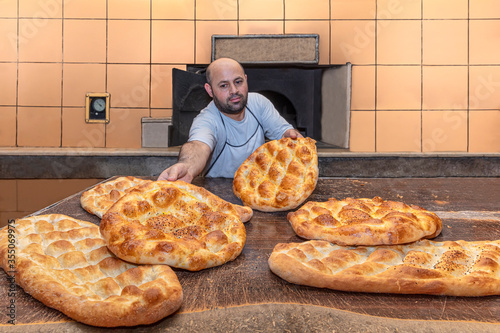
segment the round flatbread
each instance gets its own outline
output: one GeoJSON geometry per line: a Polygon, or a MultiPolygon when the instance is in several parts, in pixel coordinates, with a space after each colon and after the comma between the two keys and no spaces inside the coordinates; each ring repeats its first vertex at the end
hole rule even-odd
{"type": "Polygon", "coordinates": [[[310,201],[305,204],[297,211],[288,213],[287,218],[298,236],[308,239],[324,240],[341,245],[388,245],[409,243],[425,238],[433,238],[440,234],[442,227],[442,220],[435,214],[415,205],[408,205],[402,202],[386,201],[379,197],[374,197],[373,199],[363,198],[358,199],[348,198],[341,200],[331,198],[325,202],[316,202],[310,201]]]}
{"type": "Polygon", "coordinates": [[[100,226],[100,230],[110,250],[120,258],[134,263],[163,264],[194,271],[221,265],[236,258],[242,252],[246,239],[245,228],[234,206],[203,188],[181,181],[156,181],[135,188],[113,205],[103,217],[100,226]]]}
{"type": "Polygon", "coordinates": [[[138,185],[141,185],[152,181],[130,176],[123,176],[125,177],[120,177],[101,183],[90,189],[82,193],[80,200],[81,206],[88,212],[101,218],[104,214],[113,204],[127,193],[133,188],[138,185]]]}
{"type": "Polygon", "coordinates": [[[108,250],[97,225],[59,214],[52,214],[29,217],[17,220],[12,229],[10,225],[0,230],[0,263],[8,275],[15,271],[15,281],[29,294],[46,305],[62,312],[73,319],[89,325],[107,327],[144,325],[153,323],[175,312],[181,305],[183,296],[181,286],[176,275],[171,268],[165,265],[135,265],[117,258],[108,250]],[[11,260],[13,248],[15,251],[15,260],[11,260]]]}
{"type": "Polygon", "coordinates": [[[279,140],[269,141],[254,151],[242,164],[236,172],[233,182],[233,190],[236,196],[242,200],[243,204],[257,210],[268,212],[284,211],[296,208],[308,198],[315,189],[318,178],[318,160],[315,140],[308,138],[300,138],[294,139],[284,138],[279,140]]]}

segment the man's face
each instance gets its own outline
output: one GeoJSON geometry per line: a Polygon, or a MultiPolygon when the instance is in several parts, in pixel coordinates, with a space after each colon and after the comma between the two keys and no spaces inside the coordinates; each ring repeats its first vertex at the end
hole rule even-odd
{"type": "Polygon", "coordinates": [[[248,93],[247,78],[240,66],[236,65],[230,65],[222,67],[218,67],[212,71],[212,78],[210,86],[207,90],[213,99],[216,106],[221,112],[229,114],[238,114],[246,108],[248,93]]]}

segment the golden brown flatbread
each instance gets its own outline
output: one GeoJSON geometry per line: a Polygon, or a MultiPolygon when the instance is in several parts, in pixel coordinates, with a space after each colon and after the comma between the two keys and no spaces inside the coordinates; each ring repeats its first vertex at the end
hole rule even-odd
{"type": "Polygon", "coordinates": [[[120,258],[127,261],[144,264],[167,264],[174,267],[195,271],[220,265],[235,259],[241,252],[246,240],[245,228],[234,206],[203,188],[181,181],[156,181],[135,188],[110,208],[101,221],[100,229],[109,249],[120,258]]]}
{"type": "Polygon", "coordinates": [[[182,303],[182,289],[177,277],[170,267],[163,265],[135,265],[116,258],[107,248],[104,240],[100,235],[98,226],[63,215],[54,214],[29,217],[17,220],[14,228],[7,226],[0,231],[0,263],[9,276],[15,270],[15,281],[28,293],[46,305],[62,312],[73,319],[89,325],[107,327],[140,325],[153,323],[175,312],[182,303]]]}
{"type": "Polygon", "coordinates": [[[295,139],[284,138],[279,140],[270,141],[255,150],[242,164],[235,173],[233,184],[233,191],[237,197],[241,199],[244,205],[264,212],[284,211],[296,208],[308,198],[315,189],[318,178],[318,160],[315,140],[308,138],[299,138],[295,139]]]}
{"type": "Polygon", "coordinates": [[[373,199],[363,198],[358,199],[348,198],[341,200],[331,198],[325,202],[318,202],[310,201],[305,204],[297,211],[288,213],[287,218],[298,236],[308,239],[324,240],[341,245],[381,245],[402,244],[416,241],[425,238],[433,238],[439,235],[442,229],[442,220],[435,214],[415,205],[408,205],[402,202],[386,201],[379,197],[374,197],[373,199]]]}
{"type": "Polygon", "coordinates": [[[81,206],[88,212],[101,218],[108,209],[119,199],[136,186],[147,183],[152,181],[130,176],[123,176],[125,177],[120,177],[101,183],[90,189],[82,193],[80,198],[81,206]]]}
{"type": "Polygon", "coordinates": [[[363,247],[346,247],[335,245],[325,241],[308,241],[301,243],[277,244],[269,259],[270,270],[286,281],[301,285],[355,292],[411,294],[425,294],[463,296],[477,296],[500,295],[500,240],[475,242],[457,241],[433,242],[426,239],[418,242],[406,245],[363,247]]]}
{"type": "MultiPolygon", "coordinates": [[[[131,176],[123,176],[101,183],[90,189],[82,193],[80,200],[82,208],[83,208],[88,212],[101,218],[104,214],[112,205],[136,186],[151,182],[151,180],[147,180],[131,176]]],[[[240,216],[242,222],[247,222],[253,217],[253,210],[249,207],[233,204],[234,207],[240,216]]]]}

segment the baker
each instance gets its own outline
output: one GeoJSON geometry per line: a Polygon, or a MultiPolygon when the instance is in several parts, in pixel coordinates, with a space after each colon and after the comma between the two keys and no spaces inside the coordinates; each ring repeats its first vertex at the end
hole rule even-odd
{"type": "Polygon", "coordinates": [[[212,100],[195,118],[191,127],[188,141],[181,147],[178,162],[166,169],[159,175],[158,180],[181,180],[190,182],[197,176],[203,173],[206,177],[216,177],[233,178],[237,169],[253,151],[265,143],[265,138],[272,140],[288,137],[294,139],[303,136],[281,116],[268,99],[257,93],[248,93],[247,77],[241,64],[231,58],[219,58],[211,63],[207,68],[206,73],[207,82],[204,87],[212,100]]]}

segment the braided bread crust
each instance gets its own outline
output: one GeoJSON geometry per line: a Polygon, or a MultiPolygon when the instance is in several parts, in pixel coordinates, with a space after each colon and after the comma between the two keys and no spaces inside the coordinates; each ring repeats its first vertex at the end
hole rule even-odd
{"type": "Polygon", "coordinates": [[[4,227],[0,232],[0,261],[3,269],[9,274],[16,270],[15,281],[28,293],[46,305],[62,312],[73,319],[89,325],[107,327],[140,325],[153,323],[175,312],[181,305],[183,296],[181,286],[175,274],[170,267],[163,265],[148,265],[138,266],[123,261],[115,257],[106,247],[105,241],[100,235],[98,226],[94,224],[58,214],[52,214],[24,218],[16,221],[15,229],[4,227]],[[14,248],[15,262],[9,259],[14,248]]]}
{"type": "Polygon", "coordinates": [[[220,265],[235,259],[242,252],[246,239],[245,228],[234,206],[203,188],[181,181],[156,181],[137,187],[113,205],[103,217],[100,226],[100,230],[110,250],[121,259],[135,263],[148,264],[167,264],[174,267],[195,271],[220,265]]]}
{"type": "Polygon", "coordinates": [[[426,239],[412,244],[374,247],[346,247],[335,245],[325,241],[309,241],[302,243],[277,244],[268,261],[271,271],[286,281],[297,284],[345,291],[379,293],[418,294],[450,295],[455,296],[477,296],[500,295],[500,241],[480,241],[476,242],[458,241],[434,242],[426,239]]]}
{"type": "Polygon", "coordinates": [[[348,198],[341,200],[331,198],[325,202],[316,202],[310,201],[305,204],[297,211],[288,213],[287,218],[297,235],[307,239],[313,239],[324,240],[341,245],[386,245],[410,243],[425,238],[433,238],[439,235],[442,229],[442,220],[435,214],[415,205],[408,205],[402,202],[386,201],[379,197],[375,197],[371,199],[363,198],[358,199],[348,198]]]}
{"type": "Polygon", "coordinates": [[[259,147],[244,161],[235,174],[233,182],[233,193],[242,200],[243,204],[257,210],[268,212],[284,211],[296,208],[308,198],[316,187],[319,173],[317,151],[315,145],[316,141],[310,138],[283,138],[279,140],[270,141],[259,147]]]}

